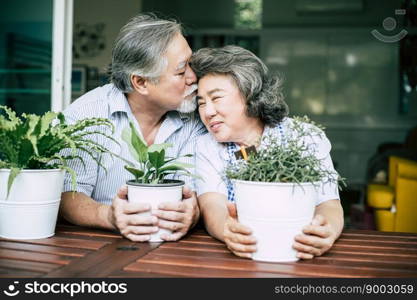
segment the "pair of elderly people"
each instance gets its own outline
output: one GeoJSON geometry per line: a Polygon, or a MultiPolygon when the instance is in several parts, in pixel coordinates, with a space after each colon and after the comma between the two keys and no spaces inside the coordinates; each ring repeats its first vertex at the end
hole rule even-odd
{"type": "MultiPolygon", "coordinates": [[[[137,214],[151,209],[150,204],[132,203],[128,201],[125,183],[131,176],[124,168],[124,161],[104,157],[101,161],[107,171],[99,167],[96,161],[86,160],[85,167],[74,161],[69,165],[77,171],[77,191],[73,196],[70,177],[66,178],[62,198],[60,212],[65,219],[77,225],[116,230],[132,241],[145,242],[160,228],[170,229],[172,233],[161,236],[165,241],[175,241],[181,238],[202,218],[209,233],[226,244],[229,249],[238,256],[249,257],[256,251],[256,239],[251,233],[251,229],[238,222],[233,199],[228,198],[228,184],[221,175],[228,161],[228,147],[236,148],[252,146],[258,147],[262,136],[287,131],[292,121],[280,90],[280,81],[269,74],[263,62],[251,52],[235,45],[216,49],[201,49],[193,54],[182,33],[181,25],[175,21],[162,19],[150,14],[142,14],[131,19],[121,30],[114,44],[110,72],[111,83],[88,92],[69,106],[64,113],[68,122],[91,117],[109,118],[115,127],[114,137],[120,137],[122,131],[131,121],[148,145],[168,142],[174,146],[167,149],[167,156],[175,157],[191,153],[195,156],[184,160],[196,165],[196,172],[204,180],[194,180],[188,177],[180,178],[186,182],[182,201],[177,203],[166,202],[162,204],[149,217],[137,214]]],[[[333,184],[326,184],[320,191],[313,219],[293,241],[299,258],[308,259],[321,255],[329,249],[340,234],[343,227],[343,214],[337,189],[333,184]]],[[[316,142],[322,162],[330,171],[334,171],[330,156],[330,143],[323,133],[316,142]]],[[[131,158],[126,144],[115,145],[111,143],[106,145],[110,150],[127,159],[131,158]]],[[[97,142],[106,143],[98,138],[97,142]]]]}

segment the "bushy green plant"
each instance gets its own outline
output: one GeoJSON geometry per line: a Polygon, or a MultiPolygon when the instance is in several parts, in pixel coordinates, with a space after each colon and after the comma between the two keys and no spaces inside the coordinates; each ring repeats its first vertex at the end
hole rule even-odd
{"type": "Polygon", "coordinates": [[[264,136],[262,143],[263,146],[254,153],[250,153],[247,160],[238,160],[236,163],[230,164],[226,167],[226,176],[231,179],[260,182],[307,183],[316,183],[320,181],[339,182],[344,185],[344,179],[340,178],[338,174],[323,167],[320,160],[314,154],[310,146],[315,146],[306,143],[306,137],[312,138],[323,134],[324,127],[311,121],[307,116],[302,117],[294,117],[289,130],[285,136],[283,141],[278,140],[274,135],[264,136]]]}
{"type": "Polygon", "coordinates": [[[190,157],[193,155],[189,154],[179,157],[173,158],[165,157],[166,149],[173,145],[167,143],[155,144],[148,146],[142,139],[134,127],[133,123],[129,123],[130,126],[124,129],[122,133],[122,139],[128,144],[129,150],[137,163],[134,163],[124,160],[129,164],[124,166],[126,170],[133,174],[137,183],[152,184],[156,184],[163,183],[167,175],[177,173],[177,175],[185,174],[186,175],[196,177],[186,169],[194,166],[190,164],[175,161],[182,157],[190,157]]]}
{"type": "Polygon", "coordinates": [[[80,120],[73,124],[66,124],[63,113],[47,112],[41,116],[33,114],[23,114],[19,118],[14,111],[4,106],[0,106],[0,112],[3,111],[4,115],[0,114],[0,168],[6,168],[11,170],[8,180],[8,194],[15,178],[20,173],[22,169],[53,169],[57,168],[66,170],[71,174],[73,188],[75,188],[76,176],[75,171],[68,167],[68,161],[74,159],[79,159],[84,166],[83,158],[77,153],[77,149],[83,151],[101,166],[102,165],[97,157],[97,154],[109,152],[107,148],[97,143],[90,138],[92,134],[101,135],[112,140],[117,143],[110,135],[98,129],[98,126],[104,126],[110,128],[113,133],[114,130],[113,125],[109,120],[101,118],[92,118],[80,120]],[[69,148],[72,151],[62,151],[69,148]]]}

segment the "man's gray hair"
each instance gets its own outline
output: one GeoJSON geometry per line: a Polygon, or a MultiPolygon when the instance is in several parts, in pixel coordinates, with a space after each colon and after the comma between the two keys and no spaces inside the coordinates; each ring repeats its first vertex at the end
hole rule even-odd
{"type": "Polygon", "coordinates": [[[159,18],[153,14],[142,14],[132,18],[121,30],[115,42],[112,53],[112,61],[109,70],[111,82],[119,89],[123,92],[127,93],[133,91],[133,88],[130,79],[131,75],[137,75],[145,78],[156,84],[160,76],[167,65],[166,50],[175,35],[182,32],[181,25],[174,20],[167,20],[159,18]]]}
{"type": "Polygon", "coordinates": [[[277,125],[284,117],[288,115],[288,107],[284,100],[281,90],[282,80],[276,76],[269,75],[267,67],[258,57],[248,50],[237,46],[226,46],[221,48],[203,48],[197,51],[192,57],[190,63],[191,67],[194,71],[199,79],[209,74],[214,75],[220,74],[230,76],[234,81],[246,101],[248,116],[258,118],[266,125],[270,126],[277,125]]]}

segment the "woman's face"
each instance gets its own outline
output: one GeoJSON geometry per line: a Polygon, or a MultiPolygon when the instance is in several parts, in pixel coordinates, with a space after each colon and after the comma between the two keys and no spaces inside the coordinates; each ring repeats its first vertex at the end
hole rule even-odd
{"type": "Polygon", "coordinates": [[[257,120],[248,117],[246,113],[246,104],[244,99],[234,81],[230,76],[224,75],[206,75],[198,81],[198,93],[197,97],[199,113],[202,121],[208,130],[215,138],[219,142],[239,142],[244,140],[247,126],[257,120]]]}

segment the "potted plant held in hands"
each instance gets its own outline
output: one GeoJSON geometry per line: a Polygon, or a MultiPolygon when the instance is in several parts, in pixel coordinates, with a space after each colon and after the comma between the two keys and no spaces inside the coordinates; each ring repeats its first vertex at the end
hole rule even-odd
{"type": "Polygon", "coordinates": [[[75,191],[76,174],[68,165],[69,160],[76,159],[84,161],[77,150],[81,150],[101,165],[101,164],[95,155],[108,152],[106,148],[90,139],[92,134],[101,135],[118,143],[108,134],[98,128],[103,126],[113,131],[113,124],[106,119],[94,118],[81,120],[71,125],[65,123],[65,119],[62,113],[48,112],[41,116],[30,114],[23,114],[20,118],[10,109],[4,106],[0,106],[0,122],[0,236],[5,238],[20,239],[33,239],[44,238],[54,235],[55,228],[63,185],[65,170],[71,174],[73,187],[75,191]]]}
{"type": "Polygon", "coordinates": [[[296,252],[292,247],[295,236],[301,232],[303,227],[311,222],[319,193],[323,183],[336,183],[336,189],[340,180],[344,184],[344,180],[334,171],[329,170],[315,154],[316,149],[314,141],[323,137],[323,127],[313,123],[306,117],[301,118],[296,117],[289,122],[287,133],[279,138],[274,135],[268,135],[264,137],[260,148],[256,151],[249,153],[246,160],[242,159],[228,165],[226,169],[226,177],[233,181],[237,211],[239,222],[251,228],[257,241],[257,250],[251,258],[255,260],[274,262],[297,261],[296,252]]]}
{"type": "MultiPolygon", "coordinates": [[[[127,181],[128,191],[128,198],[130,202],[150,203],[152,209],[157,209],[160,203],[181,201],[182,197],[182,189],[185,183],[181,180],[171,179],[166,179],[167,176],[172,174],[196,177],[186,169],[194,167],[193,165],[177,161],[180,157],[172,158],[166,157],[166,149],[173,145],[167,143],[147,145],[142,139],[132,123],[130,123],[130,126],[124,129],[122,136],[123,140],[128,144],[129,150],[136,163],[125,161],[129,164],[124,168],[131,173],[135,179],[127,181]]],[[[166,229],[160,228],[156,233],[152,234],[149,242],[162,242],[161,235],[171,233],[171,231],[166,229]]],[[[150,215],[150,212],[145,212],[140,215],[150,215]]],[[[192,157],[191,153],[181,157],[192,157]]]]}

